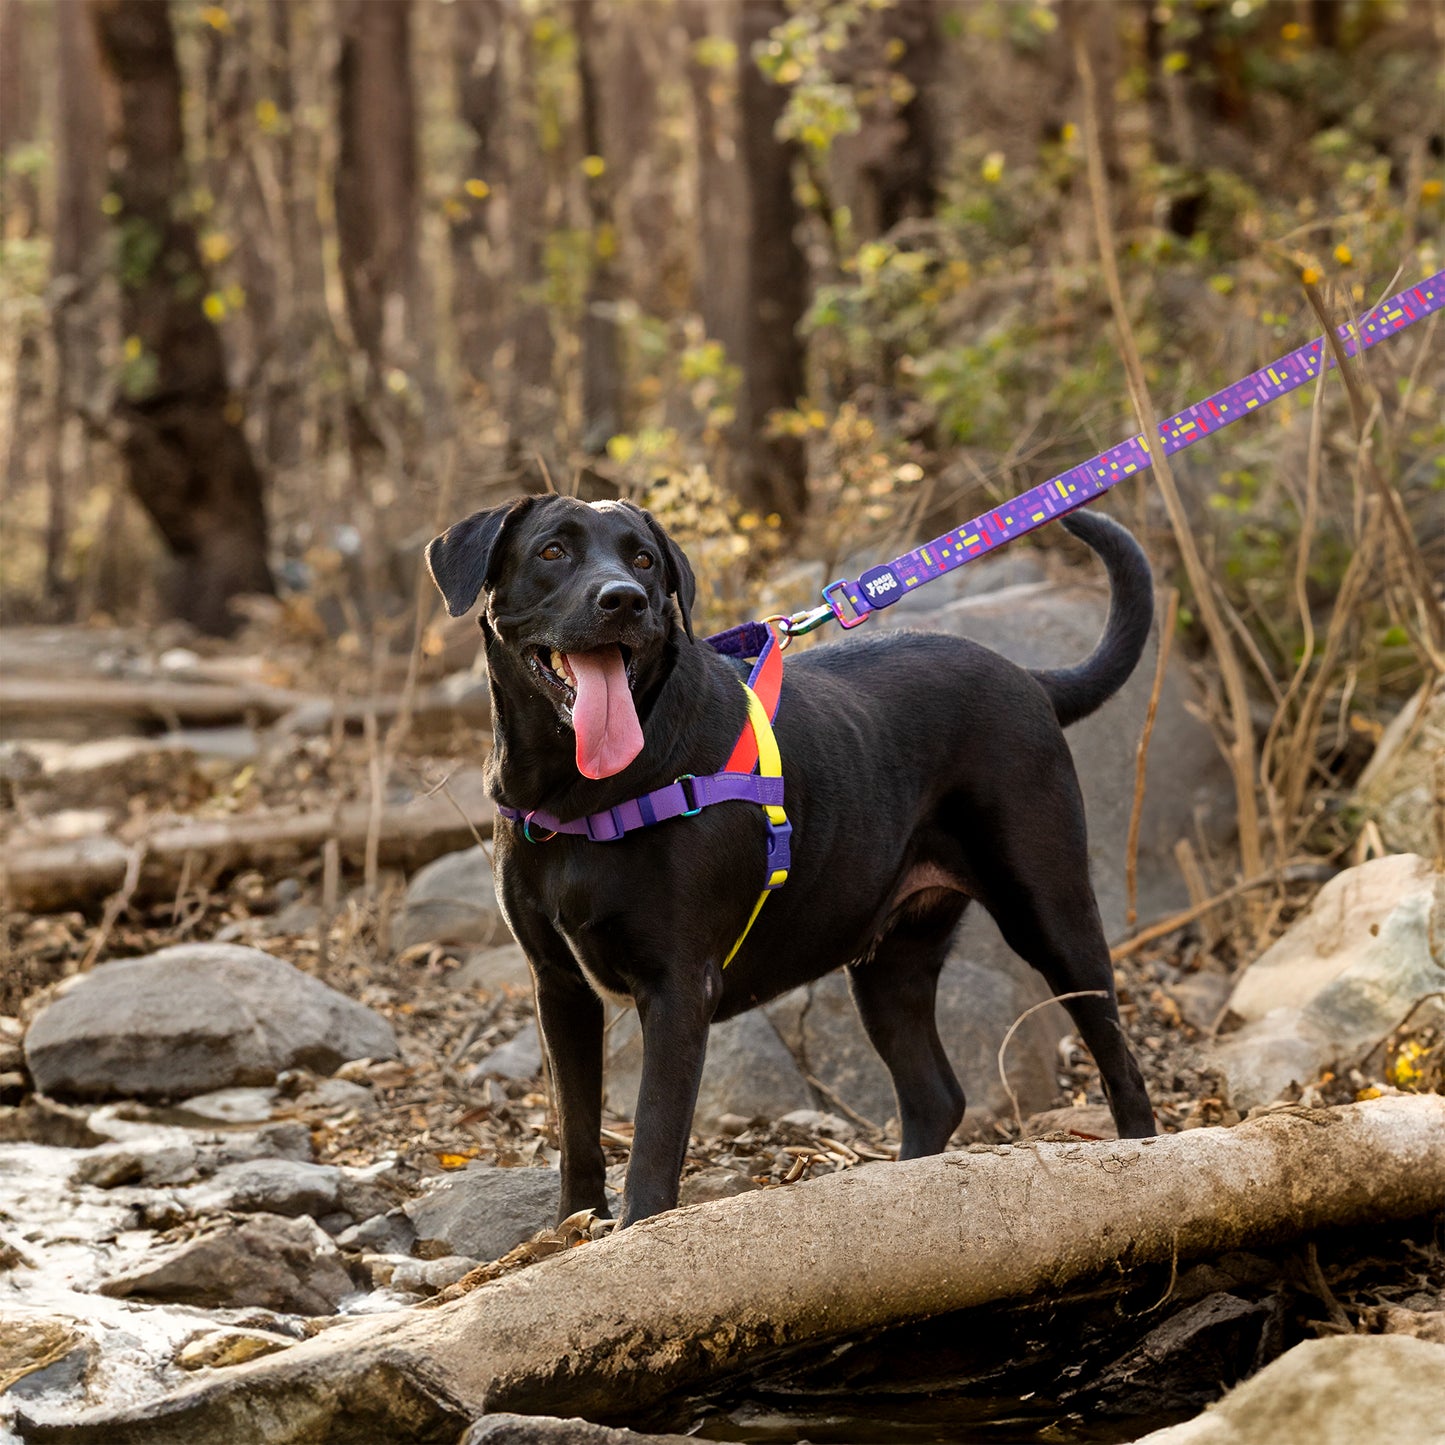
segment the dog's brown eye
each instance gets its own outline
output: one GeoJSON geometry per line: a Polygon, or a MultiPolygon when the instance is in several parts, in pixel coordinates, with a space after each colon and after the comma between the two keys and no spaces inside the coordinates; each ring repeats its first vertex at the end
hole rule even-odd
{"type": "Polygon", "coordinates": [[[639,551],[633,560],[634,567],[640,570],[648,570],[654,565],[652,555],[646,551],[639,551]]]}
{"type": "Polygon", "coordinates": [[[538,555],[542,560],[553,561],[563,558],[566,554],[561,545],[554,542],[543,547],[538,555]]]}

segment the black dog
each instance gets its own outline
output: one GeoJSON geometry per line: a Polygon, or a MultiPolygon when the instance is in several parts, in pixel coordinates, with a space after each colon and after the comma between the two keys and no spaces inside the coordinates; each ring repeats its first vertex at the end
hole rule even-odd
{"type": "MultiPolygon", "coordinates": [[[[1107,627],[1091,658],[1073,669],[1029,673],[977,644],[949,636],[898,631],[790,654],[776,724],[794,838],[791,879],[768,900],[735,960],[723,968],[765,881],[766,823],[761,806],[732,801],[604,843],[566,834],[533,844],[517,823],[498,817],[493,855],[502,909],[534,972],[539,1021],[557,1093],[562,1153],[561,1217],[587,1207],[606,1213],[600,1129],[604,994],[636,1001],[645,1058],[622,1223],[674,1207],[710,1026],[844,965],[863,1024],[894,1079],[905,1159],[943,1151],[966,1106],[935,1027],[935,986],[953,933],[971,898],[983,903],[1009,943],[1057,992],[1099,991],[1065,1004],[1098,1064],[1121,1138],[1155,1132],[1146,1090],[1119,1023],[1110,957],[1089,878],[1082,798],[1062,728],[1094,711],[1123,685],[1141,655],[1152,619],[1152,579],[1146,557],[1123,527],[1082,511],[1063,524],[1103,558],[1113,588],[1107,627]]],[[[462,615],[483,595],[482,622],[495,728],[488,785],[500,805],[570,820],[607,809],[685,776],[722,769],[745,722],[744,670],[692,636],[693,573],[685,556],[648,513],[629,504],[544,496],[473,514],[430,543],[426,558],[451,615],[462,615]]]]}

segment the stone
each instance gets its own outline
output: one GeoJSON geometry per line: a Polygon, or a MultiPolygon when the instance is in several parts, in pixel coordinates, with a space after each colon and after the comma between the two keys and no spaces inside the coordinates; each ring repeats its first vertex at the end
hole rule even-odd
{"type": "Polygon", "coordinates": [[[837,1115],[814,1109],[798,1109],[781,1116],[776,1122],[785,1128],[795,1130],[813,1137],[826,1137],[845,1143],[857,1133],[855,1125],[837,1115]]]}
{"type": "Polygon", "coordinates": [[[403,903],[391,930],[392,951],[400,951],[427,942],[490,944],[505,942],[509,936],[496,898],[490,860],[480,845],[458,852],[445,855],[421,868],[410,881],[403,903]]]}
{"type": "Polygon", "coordinates": [[[1229,1010],[1247,1023],[1259,1020],[1275,1008],[1302,1006],[1341,976],[1372,943],[1398,905],[1417,895],[1431,895],[1436,879],[1429,861],[1416,855],[1404,854],[1376,858],[1340,873],[1323,885],[1306,914],[1242,973],[1229,999],[1229,1010]]]}
{"type": "Polygon", "coordinates": [[[1360,1445],[1364,1442],[1441,1440],[1439,1424],[1445,1393],[1445,1347],[1408,1336],[1346,1335],[1307,1341],[1295,1346],[1192,1420],[1148,1434],[1135,1445],[1272,1445],[1276,1442],[1308,1441],[1310,1445],[1360,1445]]]}
{"type": "Polygon", "coordinates": [[[1379,1044],[1424,1000],[1445,990],[1445,956],[1434,953],[1434,940],[1445,936],[1445,878],[1413,854],[1375,859],[1337,876],[1322,889],[1308,913],[1242,975],[1231,999],[1231,1011],[1246,1020],[1242,1027],[1216,1041],[1205,1061],[1224,1075],[1231,1104],[1240,1111],[1272,1102],[1292,1087],[1310,1086],[1326,1069],[1349,1066],[1379,1044]]]}
{"type": "Polygon", "coordinates": [[[461,1445],[695,1445],[695,1437],[672,1434],[641,1434],[628,1429],[608,1427],[591,1423],[582,1419],[508,1414],[490,1414],[475,1423],[462,1439],[461,1445]]]}
{"type": "Polygon", "coordinates": [[[400,1208],[385,1214],[371,1216],[335,1235],[337,1247],[348,1252],[359,1252],[369,1255],[407,1255],[416,1241],[415,1227],[400,1208]]]}
{"type": "Polygon", "coordinates": [[[1227,1004],[1234,985],[1230,975],[1214,969],[1207,969],[1186,975],[1164,985],[1165,991],[1178,1007],[1182,1018],[1197,1031],[1206,1032],[1212,1029],[1227,1004]]]}
{"type": "Polygon", "coordinates": [[[78,1352],[82,1359],[87,1355],[86,1337],[73,1321],[25,1312],[0,1311],[0,1395],[12,1392],[19,1383],[45,1373],[78,1352]]]}
{"type": "Polygon", "coordinates": [[[33,1095],[20,1104],[12,1107],[0,1107],[0,1142],[27,1142],[65,1148],[85,1149],[112,1142],[109,1136],[96,1130],[89,1122],[90,1115],[86,1110],[61,1104],[39,1095],[33,1095]]]}
{"type": "Polygon", "coordinates": [[[561,1192],[560,1171],[548,1168],[507,1168],[474,1164],[448,1175],[432,1192],[402,1206],[416,1233],[415,1253],[420,1257],[432,1259],[459,1254],[481,1261],[495,1260],[542,1229],[551,1227],[556,1221],[561,1192]]]}
{"type": "Polygon", "coordinates": [[[447,1255],[433,1260],[403,1259],[396,1262],[386,1283],[393,1289],[417,1295],[428,1296],[447,1288],[478,1267],[481,1261],[461,1255],[447,1255]]]}
{"type": "Polygon", "coordinates": [[[186,1343],[177,1354],[176,1363],[181,1369],[223,1368],[240,1364],[288,1347],[296,1342],[285,1336],[256,1331],[227,1329],[211,1331],[186,1343]]]}
{"type": "Polygon", "coordinates": [[[294,1102],[296,1109],[331,1117],[352,1113],[365,1114],[375,1112],[379,1105],[373,1091],[362,1084],[339,1078],[322,1079],[298,1095],[294,1102]]]}
{"type": "Polygon", "coordinates": [[[1356,787],[1355,802],[1364,814],[1375,821],[1386,844],[1394,850],[1432,856],[1437,846],[1434,794],[1436,768],[1445,752],[1445,686],[1437,685],[1428,697],[1423,688],[1387,727],[1356,787]]]}
{"type": "Polygon", "coordinates": [[[195,1212],[227,1211],[292,1216],[308,1215],[319,1218],[340,1208],[342,1172],[338,1167],[289,1160],[263,1158],[224,1165],[205,1183],[185,1191],[181,1202],[195,1212]]]}
{"type": "Polygon", "coordinates": [[[263,1123],[269,1120],[279,1098],[277,1089],[262,1087],[237,1087],[217,1090],[184,1100],[177,1105],[178,1109],[203,1120],[212,1120],[223,1124],[263,1123]]]}
{"type": "Polygon", "coordinates": [[[188,1141],[166,1140],[162,1142],[106,1145],[81,1156],[71,1176],[73,1183],[90,1185],[104,1189],[134,1185],[156,1186],[183,1182],[195,1177],[200,1150],[188,1141]]]}
{"type": "Polygon", "coordinates": [[[533,992],[533,982],[530,968],[520,947],[513,942],[474,951],[448,976],[447,983],[452,989],[479,992],[491,998],[500,995],[515,995],[530,998],[533,992]]]}
{"type": "Polygon", "coordinates": [[[103,1295],[217,1308],[255,1307],[314,1316],[331,1314],[355,1288],[332,1242],[311,1219],[258,1214],[237,1222],[228,1221],[179,1244],[161,1247],[132,1268],[103,1282],[98,1289],[103,1295]]]}
{"type": "Polygon", "coordinates": [[[235,1086],[270,1084],[282,1070],[300,1066],[328,1075],[347,1059],[397,1057],[399,1049],[392,1027],[384,1018],[290,965],[257,950],[232,945],[188,944],[109,964],[66,981],[32,1023],[25,1040],[27,1063],[42,1092],[83,1097],[126,1096],[145,1099],[177,1099],[235,1086]]]}
{"type": "Polygon", "coordinates": [[[723,1167],[703,1170],[684,1179],[681,1185],[679,1201],[682,1206],[735,1197],[741,1194],[757,1190],[761,1187],[748,1175],[723,1167]]]}
{"type": "Polygon", "coordinates": [[[512,1039],[492,1051],[472,1070],[467,1083],[474,1086],[489,1077],[512,1080],[524,1080],[539,1076],[542,1071],[542,1046],[536,1021],[530,1021],[512,1039]]]}
{"type": "MultiPolygon", "coordinates": [[[[710,1030],[706,1059],[694,1117],[694,1129],[700,1133],[716,1133],[719,1120],[728,1113],[775,1118],[793,1109],[813,1107],[814,1094],[792,1054],[767,1014],[754,1010],[716,1025],[710,1030]]],[[[635,1011],[628,1010],[610,1031],[605,1086],[606,1107],[617,1117],[631,1119],[640,1085],[642,1060],[641,1032],[635,1011]]]]}
{"type": "Polygon", "coordinates": [[[1022,1137],[1031,1139],[1062,1132],[1086,1140],[1103,1139],[1112,1140],[1117,1138],[1117,1130],[1110,1110],[1105,1105],[1085,1105],[1044,1111],[1027,1118],[1022,1137]]]}

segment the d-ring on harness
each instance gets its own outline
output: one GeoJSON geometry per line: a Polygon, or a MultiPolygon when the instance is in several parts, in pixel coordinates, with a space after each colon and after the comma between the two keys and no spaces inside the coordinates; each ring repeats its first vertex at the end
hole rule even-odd
{"type": "Polygon", "coordinates": [[[565,821],[539,810],[524,812],[498,804],[498,813],[520,826],[526,841],[543,844],[559,833],[586,837],[595,842],[612,842],[637,829],[652,826],[674,818],[696,816],[703,808],[730,801],[747,801],[763,806],[767,827],[766,883],[745,925],[721,966],[727,967],[742,946],[770,893],[787,882],[791,861],[791,826],[783,807],[784,789],[780,752],[771,724],[780,700],[783,642],[771,622],[745,624],[707,640],[718,652],[739,657],[757,656],[747,683],[742,684],[747,697],[747,719],[723,771],[703,776],[684,774],[668,785],[580,819],[565,821]],[[544,837],[533,833],[534,827],[545,831],[544,837]]]}

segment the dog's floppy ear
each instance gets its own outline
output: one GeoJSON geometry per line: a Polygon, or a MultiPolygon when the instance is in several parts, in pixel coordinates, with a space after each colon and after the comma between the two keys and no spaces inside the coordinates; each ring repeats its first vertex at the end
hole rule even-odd
{"type": "Polygon", "coordinates": [[[433,580],[443,597],[450,617],[461,617],[473,606],[482,590],[493,580],[495,564],[499,563],[504,550],[500,544],[503,534],[537,499],[529,496],[501,506],[477,512],[454,525],[427,545],[424,557],[433,580]]]}
{"type": "Polygon", "coordinates": [[[664,579],[666,591],[676,597],[686,635],[690,641],[694,640],[691,613],[696,594],[696,579],[687,557],[651,514],[644,509],[638,508],[661,553],[664,563],[664,579]]]}

